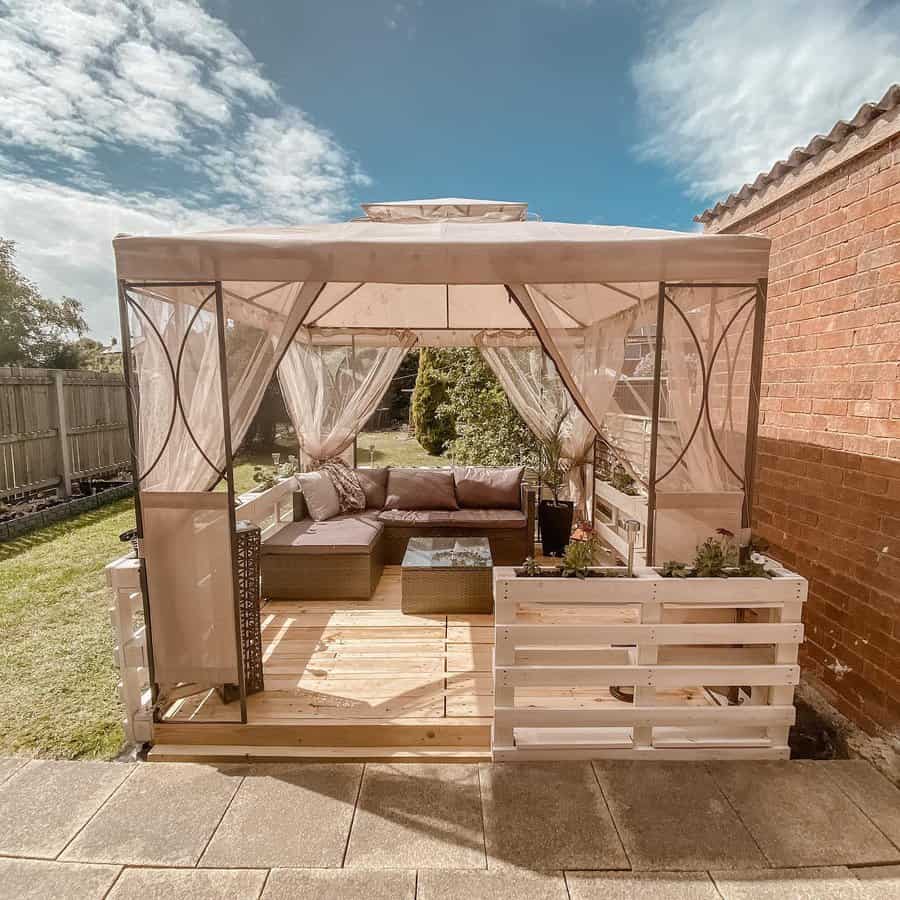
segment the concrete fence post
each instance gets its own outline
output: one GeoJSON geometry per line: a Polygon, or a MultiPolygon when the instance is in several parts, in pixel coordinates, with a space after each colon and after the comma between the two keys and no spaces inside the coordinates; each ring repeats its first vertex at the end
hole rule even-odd
{"type": "Polygon", "coordinates": [[[58,417],[57,421],[60,446],[61,469],[60,478],[60,491],[63,497],[71,497],[71,481],[72,469],[64,391],[64,379],[65,371],[57,370],[54,375],[58,417]]]}

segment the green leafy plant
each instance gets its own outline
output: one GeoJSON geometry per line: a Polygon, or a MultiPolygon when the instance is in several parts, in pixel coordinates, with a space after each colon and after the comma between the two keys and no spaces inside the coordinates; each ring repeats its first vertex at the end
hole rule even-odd
{"type": "Polygon", "coordinates": [[[555,504],[559,503],[561,493],[567,478],[568,467],[563,457],[563,426],[568,412],[561,412],[553,421],[550,432],[546,438],[540,441],[541,471],[542,482],[550,490],[555,504]]]}
{"type": "Polygon", "coordinates": [[[663,577],[674,578],[686,578],[691,576],[691,571],[686,563],[670,560],[664,562],[661,569],[661,573],[663,577]]]}
{"type": "Polygon", "coordinates": [[[773,576],[767,570],[764,563],[748,559],[741,563],[739,567],[738,573],[740,577],[757,577],[770,578],[773,576]]]}
{"type": "Polygon", "coordinates": [[[256,465],[253,470],[253,479],[256,486],[256,490],[260,492],[271,488],[278,484],[278,476],[276,470],[273,468],[256,465]]]}
{"type": "Polygon", "coordinates": [[[763,562],[756,561],[751,558],[741,559],[739,549],[735,542],[733,533],[727,529],[721,528],[697,547],[695,557],[691,565],[674,560],[666,561],[661,568],[662,577],[691,578],[761,577],[772,578],[771,574],[767,571],[763,562]]]}
{"type": "Polygon", "coordinates": [[[730,558],[727,545],[723,541],[711,536],[698,546],[692,567],[695,577],[713,578],[718,577],[726,577],[726,568],[735,565],[736,561],[730,558]]]}
{"type": "Polygon", "coordinates": [[[595,547],[591,541],[579,540],[573,540],[566,546],[562,560],[561,569],[563,577],[574,577],[583,578],[587,577],[589,568],[594,565],[595,547]]]}
{"type": "Polygon", "coordinates": [[[610,475],[610,482],[611,486],[622,493],[631,496],[636,496],[639,492],[635,481],[622,464],[616,464],[612,469],[610,475]]]}
{"type": "Polygon", "coordinates": [[[529,556],[524,561],[521,567],[517,570],[517,574],[523,577],[537,577],[541,575],[540,567],[534,557],[529,556]]]}

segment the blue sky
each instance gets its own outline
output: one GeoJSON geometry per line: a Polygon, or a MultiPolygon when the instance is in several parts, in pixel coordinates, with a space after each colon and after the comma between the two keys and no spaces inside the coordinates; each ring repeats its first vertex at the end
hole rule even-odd
{"type": "Polygon", "coordinates": [[[231,0],[0,0],[0,54],[13,64],[0,68],[0,235],[18,241],[20,266],[48,296],[73,295],[84,301],[93,333],[104,340],[117,332],[110,238],[117,232],[146,233],[265,221],[279,223],[340,220],[357,214],[360,201],[445,196],[524,200],[545,219],[692,229],[692,216],[808,140],[900,80],[900,0],[821,0],[813,17],[807,0],[723,0],[231,0]]]}

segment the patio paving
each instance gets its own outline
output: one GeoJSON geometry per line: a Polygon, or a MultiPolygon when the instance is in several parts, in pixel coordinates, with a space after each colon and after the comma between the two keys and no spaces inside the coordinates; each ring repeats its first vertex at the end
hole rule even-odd
{"type": "Polygon", "coordinates": [[[589,762],[577,763],[515,763],[481,764],[480,771],[484,809],[485,833],[489,867],[508,865],[541,870],[630,868],[629,862],[589,762]]]}
{"type": "Polygon", "coordinates": [[[773,867],[848,865],[871,865],[893,861],[897,849],[826,772],[827,764],[785,761],[781,762],[716,763],[709,766],[716,780],[773,867]]]}
{"type": "Polygon", "coordinates": [[[202,858],[201,866],[297,867],[341,867],[363,770],[363,765],[276,765],[254,767],[250,776],[243,781],[202,858]]]}
{"type": "Polygon", "coordinates": [[[54,859],[122,783],[134,771],[131,765],[112,763],[34,760],[19,768],[0,787],[0,854],[54,859]]]}
{"type": "Polygon", "coordinates": [[[271,872],[261,900],[414,900],[416,893],[416,871],[357,871],[345,869],[321,870],[278,869],[271,872]]]}
{"type": "Polygon", "coordinates": [[[477,767],[473,765],[385,765],[369,764],[366,768],[347,853],[346,865],[368,868],[485,868],[485,853],[481,803],[477,767]]]}
{"type": "MultiPolygon", "coordinates": [[[[195,866],[241,782],[239,771],[229,770],[221,771],[209,766],[177,763],[170,766],[141,765],[66,849],[61,858],[74,861],[127,863],[148,866],[195,866]]],[[[11,783],[15,783],[20,776],[14,776],[11,783]]]]}
{"type": "Polygon", "coordinates": [[[169,900],[173,898],[188,898],[196,900],[258,900],[268,873],[264,870],[222,869],[218,870],[130,868],[124,870],[110,893],[106,896],[107,900],[169,900]]]}
{"type": "Polygon", "coordinates": [[[698,900],[791,897],[813,900],[900,900],[900,845],[896,828],[900,792],[865,763],[592,763],[443,765],[325,764],[226,765],[0,761],[0,875],[0,898],[63,898],[75,900],[186,898],[365,900],[567,900],[698,900]]]}
{"type": "Polygon", "coordinates": [[[45,900],[59,897],[68,900],[93,900],[104,897],[121,872],[121,868],[117,866],[82,864],[75,863],[65,864],[45,860],[17,859],[0,859],[0,896],[25,900],[45,900]]]}
{"type": "Polygon", "coordinates": [[[622,872],[571,872],[565,874],[570,900],[720,900],[720,896],[707,872],[656,872],[652,873],[622,872]]]}
{"type": "Polygon", "coordinates": [[[766,866],[765,861],[755,841],[706,768],[689,763],[662,763],[650,765],[639,761],[621,762],[594,762],[594,768],[634,870],[688,871],[766,866]]]}

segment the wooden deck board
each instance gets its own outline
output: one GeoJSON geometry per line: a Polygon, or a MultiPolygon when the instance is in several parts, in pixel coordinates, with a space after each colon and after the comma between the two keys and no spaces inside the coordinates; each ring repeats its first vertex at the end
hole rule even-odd
{"type": "MultiPolygon", "coordinates": [[[[156,743],[188,748],[181,755],[203,758],[203,745],[243,747],[252,756],[252,749],[280,748],[285,753],[315,753],[315,748],[381,747],[432,753],[482,752],[489,747],[493,707],[493,617],[489,615],[405,616],[401,610],[400,567],[387,567],[371,601],[280,601],[265,603],[261,612],[266,691],[247,697],[248,723],[241,726],[239,703],[224,704],[214,690],[178,700],[166,712],[164,721],[153,726],[156,743]]],[[[605,688],[521,690],[516,701],[527,706],[586,709],[619,704],[605,688]]],[[[535,608],[522,613],[520,621],[597,624],[601,622],[631,622],[635,615],[627,608],[592,611],[535,608]]],[[[709,703],[700,690],[672,697],[672,703],[709,703]]]]}

